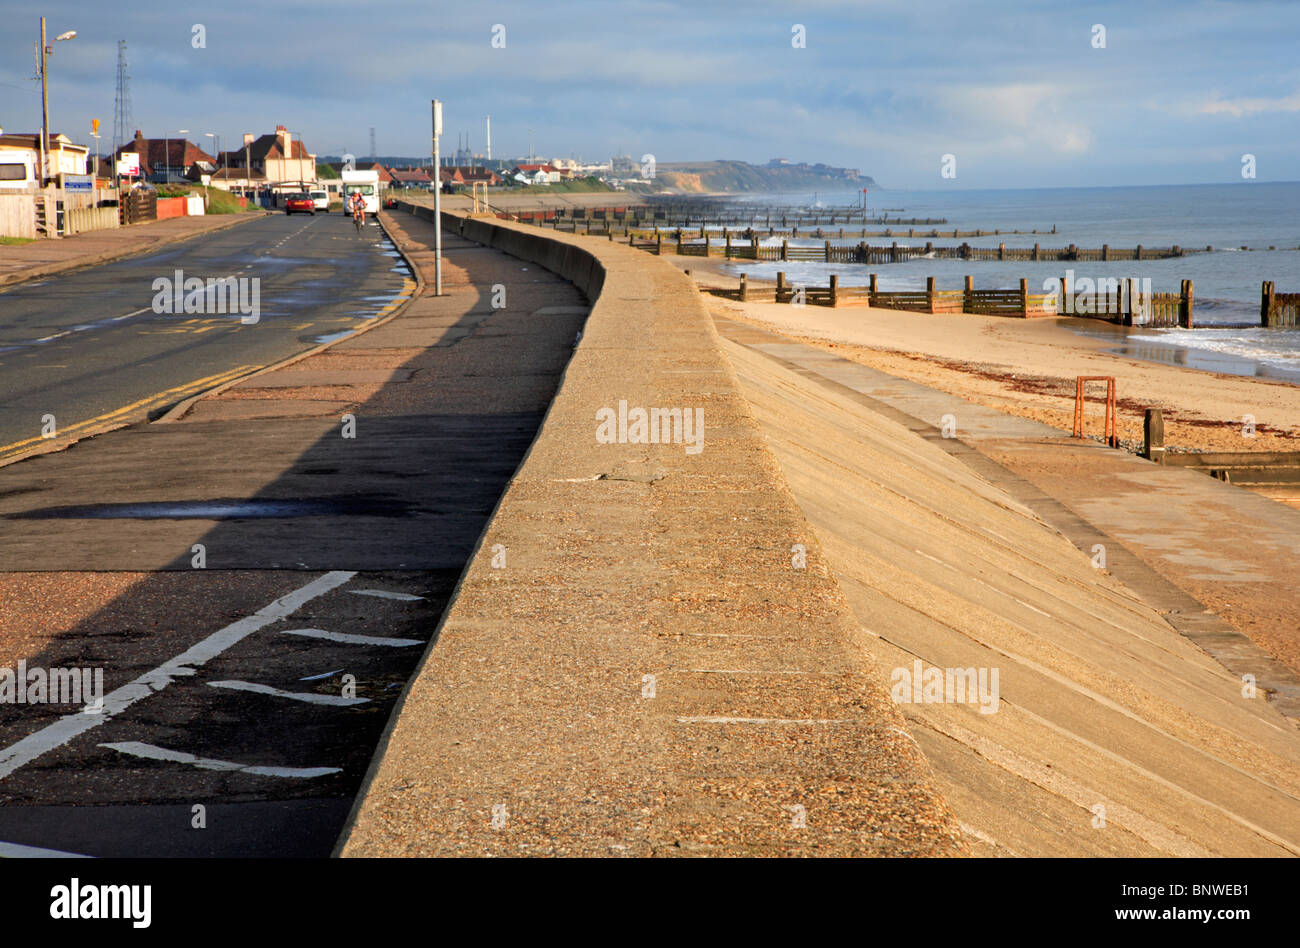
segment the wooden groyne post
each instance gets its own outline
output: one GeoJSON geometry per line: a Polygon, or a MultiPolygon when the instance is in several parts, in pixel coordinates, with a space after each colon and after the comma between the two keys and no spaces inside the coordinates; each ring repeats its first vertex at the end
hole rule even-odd
{"type": "Polygon", "coordinates": [[[1194,328],[1193,306],[1194,302],[1193,280],[1188,279],[1181,281],[1180,290],[1179,328],[1194,328]]]}
{"type": "Polygon", "coordinates": [[[1272,326],[1272,318],[1275,289],[1274,281],[1263,281],[1261,288],[1260,323],[1261,328],[1268,328],[1272,326]]]}
{"type": "Polygon", "coordinates": [[[1163,463],[1165,458],[1164,433],[1162,410],[1158,408],[1146,408],[1144,415],[1144,457],[1156,463],[1163,463]]]}

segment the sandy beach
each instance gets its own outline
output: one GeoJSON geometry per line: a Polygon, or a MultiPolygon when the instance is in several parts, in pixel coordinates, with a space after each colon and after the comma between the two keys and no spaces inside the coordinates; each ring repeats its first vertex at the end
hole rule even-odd
{"type": "MultiPolygon", "coordinates": [[[[756,302],[741,303],[710,296],[707,301],[713,313],[753,323],[886,372],[921,383],[998,410],[1043,422],[1068,432],[1072,426],[1076,376],[1105,375],[1116,377],[1119,438],[1140,445],[1145,407],[1162,408],[1168,446],[1203,451],[1267,451],[1300,450],[1300,387],[1286,383],[1156,364],[1105,352],[1108,343],[1072,332],[1055,319],[1024,320],[972,315],[933,315],[855,306],[832,308],[756,302]],[[1246,435],[1243,417],[1254,417],[1254,437],[1246,435]]],[[[734,279],[712,277],[697,258],[675,258],[698,275],[702,284],[735,286],[734,279]]],[[[1099,397],[1088,405],[1089,434],[1100,433],[1102,406],[1099,397]]]]}

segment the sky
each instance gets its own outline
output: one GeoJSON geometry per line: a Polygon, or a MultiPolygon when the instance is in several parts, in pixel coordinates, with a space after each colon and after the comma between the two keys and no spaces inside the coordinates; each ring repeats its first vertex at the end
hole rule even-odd
{"type": "Polygon", "coordinates": [[[12,132],[40,130],[40,84],[31,80],[42,11],[51,37],[75,29],[75,39],[55,44],[49,67],[51,127],[91,146],[90,120],[100,118],[105,147],[112,136],[118,40],[127,40],[133,125],[151,138],[179,134],[212,151],[207,132],[221,134],[223,147],[284,124],[315,153],[369,155],[372,125],[380,155],[429,155],[431,97],[444,101],[444,155],[467,132],[475,152],[484,149],[484,116],[491,114],[494,158],[527,154],[530,127],[538,156],[598,161],[620,152],[663,162],[738,159],[762,164],[772,157],[857,168],[887,188],[941,189],[1177,184],[1242,181],[1243,155],[1254,155],[1256,181],[1300,180],[1300,1],[1211,0],[934,2],[640,0],[458,3],[313,0],[275,2],[89,4],[62,0],[0,0],[0,127],[12,132]]]}

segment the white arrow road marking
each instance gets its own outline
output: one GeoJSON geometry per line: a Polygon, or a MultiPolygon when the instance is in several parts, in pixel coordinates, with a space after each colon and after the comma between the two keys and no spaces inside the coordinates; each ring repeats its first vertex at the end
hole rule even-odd
{"type": "Polygon", "coordinates": [[[5,842],[0,842],[0,858],[94,858],[81,854],[5,842]]]}
{"type": "Polygon", "coordinates": [[[394,647],[400,647],[426,644],[422,639],[393,638],[340,633],[312,628],[298,629],[282,630],[282,634],[294,635],[327,640],[346,644],[375,645],[394,647]]]}
{"type": "Polygon", "coordinates": [[[180,677],[192,676],[196,669],[259,630],[290,615],[306,603],[342,585],[355,576],[355,571],[332,571],[276,600],[254,614],[224,627],[163,664],[105,696],[100,713],[73,712],[0,751],[0,779],[49,751],[64,745],[81,734],[119,714],[138,701],[161,691],[180,677]]]}
{"type": "Polygon", "coordinates": [[[248,692],[290,699],[309,703],[336,706],[350,706],[369,702],[367,698],[351,698],[335,695],[287,691],[261,684],[236,680],[207,682],[212,687],[248,692]]]}
{"type": "Polygon", "coordinates": [[[374,589],[361,589],[357,590],[348,590],[351,594],[363,595],[402,601],[417,601],[422,600],[426,597],[410,594],[374,589]]]}
{"type": "Polygon", "coordinates": [[[167,749],[142,742],[130,742],[105,743],[98,746],[130,755],[147,759],[188,764],[200,769],[241,772],[256,775],[289,778],[312,778],[341,772],[341,768],[332,767],[299,768],[287,767],[247,765],[234,762],[198,757],[189,753],[167,749]]]}

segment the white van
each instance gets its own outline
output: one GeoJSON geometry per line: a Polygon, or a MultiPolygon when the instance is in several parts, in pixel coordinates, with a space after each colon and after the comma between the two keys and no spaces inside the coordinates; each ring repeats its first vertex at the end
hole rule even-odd
{"type": "Polygon", "coordinates": [[[308,192],[314,203],[315,209],[327,214],[329,209],[330,197],[327,190],[320,188],[312,188],[308,192]]]}
{"type": "Polygon", "coordinates": [[[365,213],[370,214],[377,214],[380,208],[379,187],[379,178],[377,170],[356,171],[343,170],[341,174],[342,186],[342,196],[346,213],[349,202],[353,193],[360,192],[365,200],[365,213]]]}

